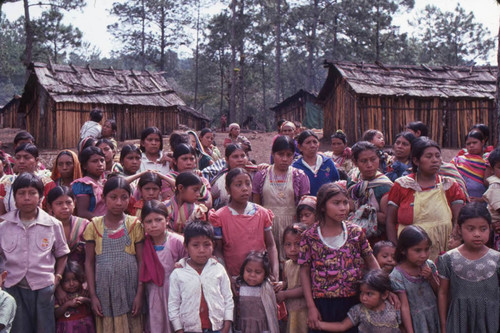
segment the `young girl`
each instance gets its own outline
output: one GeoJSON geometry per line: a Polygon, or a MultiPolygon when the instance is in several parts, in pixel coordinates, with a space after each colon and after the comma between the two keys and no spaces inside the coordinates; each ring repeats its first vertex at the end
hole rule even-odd
{"type": "Polygon", "coordinates": [[[129,202],[131,191],[129,184],[123,177],[117,176],[106,181],[103,192],[104,200],[107,207],[107,211],[105,216],[93,218],[84,233],[86,257],[85,266],[87,281],[92,303],[92,309],[96,316],[96,322],[97,332],[142,332],[143,328],[141,311],[143,292],[143,284],[138,282],[138,268],[141,264],[142,258],[144,233],[142,225],[136,217],[130,216],[124,214],[129,202]]]}
{"type": "Polygon", "coordinates": [[[286,256],[288,259],[285,263],[283,271],[283,277],[285,289],[278,292],[276,296],[278,303],[285,301],[288,313],[287,328],[288,333],[308,333],[307,320],[307,304],[304,298],[302,288],[300,281],[300,267],[297,263],[299,251],[301,234],[305,231],[305,225],[297,223],[287,227],[283,233],[283,245],[286,256]]]}
{"type": "Polygon", "coordinates": [[[168,314],[169,281],[170,275],[174,269],[175,263],[188,255],[183,243],[184,239],[181,235],[167,231],[168,212],[164,204],[156,200],[150,200],[145,203],[141,213],[141,219],[146,235],[144,244],[143,261],[140,271],[140,281],[146,284],[146,292],[149,310],[148,314],[147,327],[147,332],[156,332],[173,333],[168,314]]]}
{"type": "Polygon", "coordinates": [[[347,145],[347,138],[344,132],[339,129],[331,136],[331,142],[332,152],[326,152],[325,155],[331,158],[334,162],[338,170],[341,170],[348,174],[354,167],[352,159],[352,153],[351,149],[347,145]]]}
{"type": "Polygon", "coordinates": [[[142,213],[142,209],[145,202],[153,200],[159,200],[160,196],[162,183],[161,178],[159,174],[155,172],[144,172],[140,177],[138,183],[138,189],[140,200],[131,200],[128,210],[129,214],[135,216],[140,217],[142,213]]]}
{"type": "Polygon", "coordinates": [[[215,136],[212,130],[208,128],[203,128],[205,129],[202,129],[199,136],[200,140],[202,146],[204,151],[211,157],[213,161],[216,161],[223,158],[223,157],[217,146],[214,145],[214,138],[215,136]]]}
{"type": "MultiPolygon", "coordinates": [[[[331,322],[343,320],[347,315],[348,309],[357,303],[356,294],[356,283],[362,277],[361,266],[371,269],[379,268],[378,264],[373,255],[372,250],[363,231],[360,227],[349,222],[345,221],[349,207],[346,190],[336,183],[326,183],[319,189],[317,199],[317,222],[303,233],[300,245],[298,262],[301,266],[300,272],[301,282],[308,309],[308,326],[316,332],[321,330],[319,325],[321,321],[331,322]]],[[[355,332],[355,330],[350,330],[346,332],[355,332]]]]}
{"type": "Polygon", "coordinates": [[[84,231],[89,222],[88,220],[83,218],[72,215],[74,210],[74,198],[69,187],[64,186],[58,186],[49,191],[47,198],[47,204],[49,211],[57,219],[62,222],[66,241],[70,249],[70,253],[68,259],[71,261],[75,261],[83,267],[85,259],[85,251],[84,246],[85,244],[83,236],[84,231]]]}
{"type": "Polygon", "coordinates": [[[67,295],[67,300],[62,304],[56,303],[55,308],[56,326],[56,333],[77,332],[83,332],[94,333],[95,329],[94,320],[90,306],[91,300],[87,297],[82,295],[83,290],[82,286],[85,280],[85,275],[82,267],[79,263],[72,261],[68,261],[61,282],[61,287],[67,295]]]}
{"type": "Polygon", "coordinates": [[[500,310],[499,301],[500,297],[499,282],[500,253],[486,246],[490,235],[491,223],[491,217],[486,207],[479,203],[469,203],[461,209],[458,219],[458,229],[464,243],[457,248],[449,251],[438,258],[438,269],[441,282],[438,295],[439,303],[439,312],[441,323],[441,332],[499,332],[499,315],[500,310]]]}
{"type": "Polygon", "coordinates": [[[51,177],[55,184],[61,186],[71,186],[71,184],[74,180],[82,177],[81,168],[77,155],[73,151],[69,150],[62,150],[57,156],[53,166],[51,177]]]}
{"type": "Polygon", "coordinates": [[[395,255],[396,246],[392,242],[388,241],[379,241],[373,245],[373,253],[381,269],[388,274],[392,272],[396,264],[395,255]]]}
{"type": "Polygon", "coordinates": [[[404,325],[407,332],[439,332],[440,328],[436,294],[439,287],[439,283],[436,272],[436,267],[429,257],[431,244],[431,240],[425,231],[419,226],[412,225],[405,228],[400,234],[396,250],[396,259],[398,263],[390,275],[393,289],[398,295],[401,301],[401,312],[404,325]]]}
{"type": "Polygon", "coordinates": [[[140,149],[136,145],[132,144],[128,144],[123,146],[120,154],[119,163],[115,163],[113,166],[112,172],[117,173],[126,177],[134,176],[139,171],[141,164],[141,159],[142,153],[140,149]]]}
{"type": "Polygon", "coordinates": [[[209,210],[202,204],[198,204],[197,201],[200,196],[200,192],[202,185],[200,177],[190,171],[181,173],[177,176],[175,184],[176,189],[175,194],[166,204],[169,215],[169,223],[172,230],[178,233],[182,233],[185,225],[189,222],[196,219],[201,220],[206,220],[206,212],[209,210]]]}
{"type": "Polygon", "coordinates": [[[110,140],[106,139],[101,139],[96,142],[96,147],[100,148],[102,151],[105,157],[105,170],[104,174],[105,178],[112,172],[113,168],[115,168],[115,164],[114,158],[116,154],[116,147],[110,140]]]}
{"type": "Polygon", "coordinates": [[[145,171],[149,170],[152,171],[156,170],[165,175],[170,171],[170,166],[169,162],[164,159],[163,152],[163,140],[162,135],[160,131],[157,127],[148,127],[141,133],[140,148],[142,152],[141,166],[140,171],[145,171]]]}
{"type": "Polygon", "coordinates": [[[203,146],[200,141],[196,132],[192,131],[186,131],[189,136],[191,148],[195,149],[196,154],[195,154],[197,162],[197,166],[196,164],[197,169],[202,170],[207,167],[213,163],[213,160],[211,156],[205,152],[203,146]]]}
{"type": "Polygon", "coordinates": [[[247,255],[251,251],[262,251],[267,249],[270,258],[271,266],[271,274],[277,282],[278,272],[278,267],[277,252],[271,228],[273,219],[273,213],[269,210],[249,201],[252,189],[250,174],[242,168],[234,168],[226,175],[226,181],[227,191],[230,196],[229,204],[210,214],[209,219],[215,229],[216,237],[216,247],[215,252],[216,256],[223,259],[230,278],[235,278],[239,273],[241,266],[247,255]],[[244,238],[244,242],[240,241],[244,238]]]}
{"type": "Polygon", "coordinates": [[[272,148],[272,153],[274,164],[270,167],[255,174],[252,185],[253,193],[253,202],[273,211],[275,218],[273,222],[273,234],[281,262],[285,261],[282,245],[283,233],[284,229],[296,220],[295,213],[295,208],[303,195],[308,195],[310,191],[309,179],[302,170],[297,169],[291,166],[293,159],[295,148],[295,142],[287,136],[278,136],[274,141],[272,148]]]}
{"type": "Polygon", "coordinates": [[[390,156],[388,153],[384,152],[383,148],[385,147],[385,142],[383,133],[380,131],[371,129],[364,132],[362,140],[367,141],[373,144],[377,149],[377,154],[380,159],[379,171],[385,174],[387,171],[387,166],[390,156]]]}
{"type": "Polygon", "coordinates": [[[412,166],[411,159],[411,146],[413,142],[416,138],[411,132],[403,132],[396,135],[395,140],[393,147],[394,155],[390,157],[387,168],[386,176],[393,182],[397,179],[403,176],[407,175],[411,173],[412,166]]]}
{"type": "Polygon", "coordinates": [[[65,240],[63,227],[60,221],[49,215],[39,207],[44,187],[42,181],[36,176],[30,173],[23,173],[17,177],[12,186],[15,203],[18,208],[2,216],[3,222],[0,223],[0,255],[4,260],[4,266],[8,274],[5,280],[6,291],[15,299],[17,306],[16,314],[12,328],[12,332],[55,332],[54,307],[54,291],[60,283],[69,251],[65,240]]]}
{"type": "Polygon", "coordinates": [[[317,201],[315,196],[307,196],[302,197],[297,207],[296,211],[296,215],[299,222],[303,223],[308,226],[310,226],[316,222],[316,205],[317,201]]]}
{"type": "Polygon", "coordinates": [[[107,119],[102,126],[101,133],[101,138],[109,140],[115,147],[116,148],[118,147],[117,142],[115,138],[117,130],[117,125],[115,120],[113,119],[107,119]]]}
{"type": "Polygon", "coordinates": [[[246,257],[241,266],[240,273],[237,279],[238,290],[237,303],[237,315],[235,326],[235,332],[247,333],[256,332],[260,332],[279,333],[278,317],[275,294],[271,283],[269,279],[270,275],[270,261],[266,252],[262,253],[261,252],[251,251],[246,257]]]}
{"type": "Polygon", "coordinates": [[[105,169],[105,158],[101,149],[91,146],[92,147],[85,148],[80,155],[80,160],[83,176],[85,177],[74,180],[72,184],[72,191],[76,198],[76,215],[91,220],[95,216],[101,216],[105,214],[106,210],[102,194],[103,192],[103,176],[105,169]]]}
{"type": "Polygon", "coordinates": [[[361,281],[360,288],[360,300],[361,304],[357,304],[348,311],[348,316],[341,322],[330,323],[320,322],[320,326],[322,330],[330,332],[343,332],[356,326],[361,333],[369,333],[373,332],[382,333],[400,333],[401,318],[400,311],[395,309],[387,299],[391,290],[391,283],[387,274],[379,268],[368,272],[361,281]]]}

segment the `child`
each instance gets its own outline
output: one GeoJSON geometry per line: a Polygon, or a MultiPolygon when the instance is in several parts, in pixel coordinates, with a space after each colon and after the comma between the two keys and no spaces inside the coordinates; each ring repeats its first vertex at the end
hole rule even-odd
{"type": "Polygon", "coordinates": [[[347,145],[347,139],[346,135],[343,131],[339,129],[331,137],[331,142],[332,152],[326,152],[325,155],[329,157],[334,161],[335,165],[339,171],[343,171],[348,174],[354,166],[352,159],[352,154],[351,150],[347,145]]]}
{"type": "Polygon", "coordinates": [[[103,189],[103,181],[102,177],[105,170],[105,158],[102,150],[94,146],[91,146],[84,149],[79,157],[84,178],[75,179],[71,185],[73,194],[76,198],[76,215],[90,220],[95,216],[101,216],[105,214],[106,208],[102,197],[103,189]]]}
{"type": "Polygon", "coordinates": [[[105,159],[105,168],[104,177],[107,178],[107,176],[112,172],[115,163],[114,160],[116,153],[116,147],[110,140],[106,139],[101,139],[96,142],[95,146],[101,149],[104,155],[105,159]]]}
{"type": "Polygon", "coordinates": [[[401,301],[401,309],[402,319],[405,327],[408,332],[439,332],[440,328],[436,294],[439,287],[439,283],[436,272],[436,267],[432,261],[428,259],[430,254],[431,240],[425,231],[420,226],[410,225],[405,228],[400,234],[396,250],[396,259],[398,264],[390,275],[393,289],[398,295],[401,301]]]}
{"type": "Polygon", "coordinates": [[[117,176],[108,180],[104,186],[103,195],[107,209],[106,216],[94,217],[85,230],[84,237],[86,241],[85,250],[86,254],[85,269],[88,286],[92,302],[92,309],[96,316],[96,322],[97,332],[142,332],[143,328],[141,311],[143,292],[143,284],[138,282],[138,268],[141,264],[144,234],[141,222],[135,217],[124,214],[129,202],[131,191],[129,184],[123,177],[117,176]]]}
{"type": "Polygon", "coordinates": [[[67,295],[67,300],[62,304],[55,304],[55,315],[57,323],[56,332],[58,333],[75,332],[86,332],[91,333],[95,332],[95,326],[90,306],[91,300],[87,297],[82,295],[83,290],[82,285],[85,279],[85,275],[82,267],[76,262],[72,261],[68,261],[65,269],[61,283],[61,287],[67,295]]]}
{"type": "Polygon", "coordinates": [[[218,332],[225,333],[229,332],[233,318],[234,306],[229,278],[223,266],[212,257],[214,242],[214,231],[210,224],[197,220],[188,224],[184,231],[184,244],[187,250],[188,258],[181,259],[178,264],[182,268],[175,269],[170,276],[170,283],[168,305],[168,313],[175,332],[218,332]]]}
{"type": "Polygon", "coordinates": [[[15,203],[18,208],[2,216],[3,221],[0,225],[0,254],[5,260],[5,268],[9,273],[5,281],[6,291],[16,300],[17,306],[16,316],[12,325],[12,332],[55,332],[54,305],[54,291],[60,283],[66,262],[69,249],[66,243],[62,223],[49,215],[38,207],[43,195],[43,183],[38,177],[30,173],[23,173],[17,177],[12,186],[15,203]]]}
{"type": "Polygon", "coordinates": [[[62,150],[58,154],[54,163],[51,175],[51,179],[55,182],[56,185],[63,186],[71,186],[71,184],[74,180],[82,177],[81,168],[77,155],[73,151],[69,150],[62,150]]]}
{"type": "Polygon", "coordinates": [[[300,238],[306,227],[304,224],[296,223],[286,228],[283,233],[283,245],[287,260],[284,265],[283,274],[283,278],[286,289],[278,292],[276,296],[278,303],[285,301],[288,313],[287,328],[288,333],[308,333],[307,320],[307,305],[304,297],[300,280],[300,265],[297,264],[300,244],[300,238]]]}
{"type": "Polygon", "coordinates": [[[11,330],[13,321],[15,317],[16,309],[16,303],[14,298],[6,292],[2,290],[3,284],[7,275],[7,271],[5,271],[0,266],[0,332],[5,333],[9,333],[11,330]]]}
{"type": "MultiPolygon", "coordinates": [[[[319,221],[304,232],[300,244],[298,262],[301,266],[300,272],[301,282],[308,309],[308,326],[316,332],[320,330],[319,321],[332,322],[344,320],[350,307],[357,303],[356,292],[357,281],[362,277],[361,266],[371,269],[379,268],[378,264],[373,255],[372,250],[363,231],[360,227],[345,220],[349,209],[349,205],[346,190],[336,183],[326,183],[319,189],[317,199],[317,216],[319,221]]],[[[354,328],[346,332],[355,332],[354,328]]]]}
{"type": "Polygon", "coordinates": [[[439,290],[439,312],[441,323],[441,332],[499,332],[499,315],[500,309],[499,302],[500,296],[499,281],[500,253],[486,246],[490,235],[491,217],[484,205],[480,203],[469,203],[461,209],[458,219],[458,230],[465,243],[439,257],[437,265],[441,284],[439,290]]]}
{"type": "Polygon", "coordinates": [[[141,199],[137,201],[132,199],[128,210],[130,215],[141,217],[141,211],[145,202],[153,200],[159,200],[161,190],[162,182],[159,174],[155,172],[145,172],[139,177],[138,188],[139,196],[141,199]]]}
{"type": "Polygon", "coordinates": [[[120,155],[119,163],[114,163],[112,172],[120,174],[126,177],[133,176],[139,171],[141,164],[141,159],[142,153],[140,149],[135,145],[133,144],[123,145],[120,155]]]}
{"type": "Polygon", "coordinates": [[[175,194],[166,204],[169,215],[169,223],[172,230],[178,233],[182,233],[184,228],[187,223],[193,220],[198,219],[206,220],[205,215],[208,209],[202,204],[196,203],[199,197],[202,184],[200,177],[193,173],[188,171],[178,175],[175,182],[176,188],[175,194]]]}
{"type": "Polygon", "coordinates": [[[113,143],[113,144],[116,148],[118,147],[117,142],[115,138],[117,130],[117,124],[115,120],[113,119],[107,119],[104,123],[101,130],[101,138],[103,139],[107,139],[113,143]]]}
{"type": "Polygon", "coordinates": [[[149,127],[142,131],[141,135],[140,146],[142,153],[141,166],[140,171],[145,171],[149,170],[152,171],[156,170],[165,175],[170,171],[170,166],[169,162],[164,159],[163,152],[163,140],[162,135],[160,131],[157,127],[149,127]]]}
{"type": "Polygon", "coordinates": [[[368,272],[361,282],[360,289],[360,300],[361,304],[357,304],[349,310],[348,315],[342,322],[328,323],[320,322],[320,328],[325,331],[332,332],[343,332],[357,325],[360,333],[370,333],[374,332],[381,333],[396,333],[400,332],[401,317],[400,312],[393,307],[388,300],[391,284],[389,277],[383,270],[376,269],[368,272]]]}
{"type": "Polygon", "coordinates": [[[149,332],[173,333],[174,331],[170,323],[168,315],[169,281],[170,275],[174,270],[176,262],[188,255],[183,244],[183,238],[181,235],[167,231],[167,226],[168,212],[164,204],[157,200],[151,200],[144,203],[141,214],[141,218],[146,234],[143,256],[143,264],[140,271],[140,281],[146,284],[146,292],[149,310],[148,316],[147,327],[149,332]]]}
{"type": "Polygon", "coordinates": [[[373,144],[377,149],[377,154],[380,159],[379,171],[385,174],[387,171],[387,165],[390,157],[388,153],[386,153],[383,149],[385,146],[384,134],[380,131],[371,129],[364,132],[362,141],[367,141],[373,144]]]}
{"type": "Polygon", "coordinates": [[[267,249],[270,258],[271,266],[271,274],[277,282],[278,272],[278,263],[277,252],[272,231],[273,212],[249,201],[252,190],[252,185],[250,175],[244,169],[236,168],[230,171],[226,176],[226,189],[230,197],[229,204],[210,214],[209,219],[215,229],[216,239],[216,246],[215,253],[217,257],[223,259],[230,278],[236,278],[240,271],[241,266],[247,255],[251,251],[263,251],[267,249]],[[241,239],[245,239],[244,243],[241,239]]]}
{"type": "Polygon", "coordinates": [[[483,194],[483,198],[487,203],[489,212],[491,216],[494,235],[493,238],[493,248],[498,251],[500,251],[500,183],[500,147],[491,152],[488,158],[489,163],[495,174],[487,178],[489,186],[485,193],[483,194]]]}
{"type": "Polygon", "coordinates": [[[297,207],[296,214],[298,221],[305,224],[305,225],[309,226],[313,225],[316,221],[316,203],[317,201],[315,196],[310,196],[306,195],[301,198],[297,207]]]}
{"type": "Polygon", "coordinates": [[[395,255],[396,246],[392,242],[388,241],[379,241],[373,245],[373,253],[381,269],[388,274],[392,272],[396,264],[395,255]]]}
{"type": "Polygon", "coordinates": [[[251,251],[247,256],[242,265],[240,270],[240,274],[237,279],[238,290],[237,319],[235,325],[235,332],[247,333],[260,332],[279,333],[278,317],[275,294],[271,283],[269,279],[270,273],[270,263],[266,252],[259,252],[251,251]]]}
{"type": "Polygon", "coordinates": [[[101,121],[103,117],[103,113],[102,111],[97,109],[93,109],[90,113],[90,120],[84,123],[80,131],[80,140],[82,140],[89,137],[96,139],[100,137],[102,129],[101,125],[99,124],[101,121]]]}

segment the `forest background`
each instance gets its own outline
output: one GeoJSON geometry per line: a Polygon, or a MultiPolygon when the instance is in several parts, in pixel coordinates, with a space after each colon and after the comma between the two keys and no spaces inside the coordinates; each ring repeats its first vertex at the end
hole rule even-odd
{"type": "Polygon", "coordinates": [[[250,115],[253,120],[253,126],[262,129],[272,129],[274,117],[269,108],[300,89],[316,92],[320,89],[327,74],[322,65],[325,60],[396,64],[413,64],[456,66],[471,66],[488,63],[497,43],[491,32],[458,2],[454,10],[448,11],[429,5],[412,17],[405,17],[415,6],[415,0],[229,0],[223,2],[211,0],[124,0],[114,2],[110,9],[107,30],[113,37],[114,48],[110,54],[103,55],[98,46],[86,42],[81,30],[64,20],[64,16],[92,4],[94,0],[0,0],[0,105],[7,103],[14,95],[22,93],[26,75],[26,65],[33,61],[60,63],[84,66],[161,71],[186,103],[218,122],[220,116],[227,112],[231,121],[243,122],[250,115]],[[9,20],[2,11],[2,6],[8,3],[23,3],[24,15],[16,20],[9,20]],[[413,29],[411,33],[403,32],[398,22],[403,18],[413,29]],[[40,15],[33,17],[33,10],[41,11],[40,15]]]}

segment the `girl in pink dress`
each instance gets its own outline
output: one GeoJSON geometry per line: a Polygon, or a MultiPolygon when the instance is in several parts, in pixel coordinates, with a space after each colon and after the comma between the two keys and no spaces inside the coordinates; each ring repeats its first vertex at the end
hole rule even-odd
{"type": "Polygon", "coordinates": [[[141,218],[146,234],[143,256],[143,263],[140,269],[140,281],[145,283],[149,310],[146,328],[147,332],[169,333],[174,332],[169,320],[168,311],[169,283],[170,275],[174,269],[175,262],[188,255],[183,243],[183,236],[167,230],[168,211],[164,204],[157,200],[145,201],[141,214],[141,218]]]}

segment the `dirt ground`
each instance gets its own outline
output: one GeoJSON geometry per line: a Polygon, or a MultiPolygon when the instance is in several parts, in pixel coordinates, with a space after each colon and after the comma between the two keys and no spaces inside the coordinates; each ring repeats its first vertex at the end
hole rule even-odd
{"type": "MultiPolygon", "coordinates": [[[[250,153],[250,158],[255,160],[258,163],[269,163],[272,143],[273,139],[276,134],[275,132],[268,133],[264,132],[244,132],[241,134],[245,136],[252,142],[252,150],[250,153]]],[[[12,144],[14,137],[21,129],[4,128],[0,130],[0,135],[1,149],[2,149],[11,154],[13,153],[12,144]]],[[[57,150],[51,149],[40,149],[40,158],[42,162],[47,168],[51,168],[57,154],[57,150]]],[[[455,156],[459,149],[443,149],[443,161],[449,161],[455,156]]],[[[224,149],[222,146],[222,142],[227,133],[217,133],[215,139],[221,152],[224,154],[224,149]]],[[[325,151],[330,150],[328,140],[321,140],[320,150],[325,151]]],[[[127,140],[127,141],[119,143],[119,149],[122,145],[132,143],[139,144],[139,140],[127,140]]],[[[163,138],[167,147],[168,145],[168,135],[163,138]]],[[[318,137],[322,138],[322,131],[317,131],[318,137]]]]}

